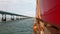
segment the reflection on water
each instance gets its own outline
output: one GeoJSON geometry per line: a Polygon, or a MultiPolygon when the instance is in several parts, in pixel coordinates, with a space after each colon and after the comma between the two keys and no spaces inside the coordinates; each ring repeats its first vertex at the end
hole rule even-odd
{"type": "Polygon", "coordinates": [[[34,19],[30,18],[32,19],[19,20],[15,21],[12,21],[8,22],[10,21],[6,22],[1,22],[0,25],[0,34],[33,34],[32,28],[34,19]]]}

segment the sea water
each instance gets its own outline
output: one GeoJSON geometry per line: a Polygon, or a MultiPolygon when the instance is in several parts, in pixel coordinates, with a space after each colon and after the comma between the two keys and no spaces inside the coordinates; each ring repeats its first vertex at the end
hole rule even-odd
{"type": "Polygon", "coordinates": [[[0,22],[0,34],[33,34],[32,26],[33,26],[34,19],[32,18],[28,19],[20,20],[10,21],[4,22],[0,22]]]}

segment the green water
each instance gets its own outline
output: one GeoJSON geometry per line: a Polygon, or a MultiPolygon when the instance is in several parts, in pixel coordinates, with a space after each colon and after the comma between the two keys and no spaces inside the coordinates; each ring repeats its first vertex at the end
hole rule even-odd
{"type": "Polygon", "coordinates": [[[0,24],[0,34],[33,34],[32,28],[34,19],[32,17],[31,19],[27,19],[14,21],[2,22],[0,24]]]}

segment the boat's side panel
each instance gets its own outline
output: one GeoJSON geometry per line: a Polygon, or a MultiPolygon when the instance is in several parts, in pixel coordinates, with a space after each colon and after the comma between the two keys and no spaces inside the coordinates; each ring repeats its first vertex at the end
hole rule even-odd
{"type": "Polygon", "coordinates": [[[41,13],[42,20],[43,20],[53,25],[60,27],[60,0],[41,0],[39,1],[41,13]]]}

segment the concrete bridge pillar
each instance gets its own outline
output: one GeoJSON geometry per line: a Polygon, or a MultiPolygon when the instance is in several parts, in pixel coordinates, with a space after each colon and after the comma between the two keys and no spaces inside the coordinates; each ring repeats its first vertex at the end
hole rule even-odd
{"type": "Polygon", "coordinates": [[[3,13],[2,15],[2,22],[3,20],[3,13]]]}
{"type": "Polygon", "coordinates": [[[4,16],[3,18],[4,14],[2,14],[2,21],[6,21],[6,15],[5,13],[5,18],[4,16]]]}
{"type": "Polygon", "coordinates": [[[16,16],[16,19],[19,20],[19,16],[16,16]]]}
{"type": "Polygon", "coordinates": [[[11,20],[14,20],[14,16],[11,15],[11,20]]]}
{"type": "Polygon", "coordinates": [[[20,17],[19,15],[19,19],[20,21],[20,17]]]}
{"type": "Polygon", "coordinates": [[[20,17],[19,15],[19,19],[20,21],[20,17]]]}

